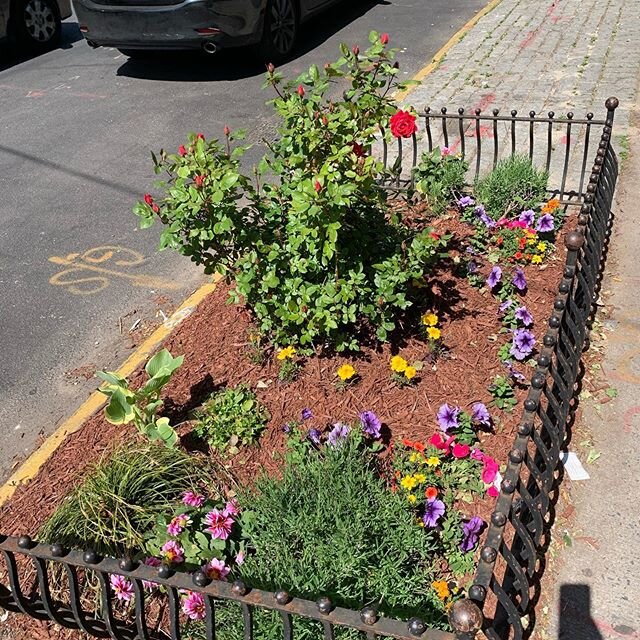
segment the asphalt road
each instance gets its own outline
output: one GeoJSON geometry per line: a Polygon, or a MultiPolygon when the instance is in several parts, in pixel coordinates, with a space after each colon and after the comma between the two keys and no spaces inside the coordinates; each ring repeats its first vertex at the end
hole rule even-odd
{"type": "MultiPolygon", "coordinates": [[[[199,269],[177,254],[155,251],[159,230],[139,231],[131,207],[140,195],[151,188],[153,180],[149,150],[176,149],[189,131],[202,131],[206,136],[219,137],[224,125],[247,129],[250,142],[274,133],[274,122],[264,102],[272,96],[261,89],[263,70],[245,53],[232,50],[205,57],[199,54],[166,54],[145,62],[133,62],[113,49],[89,49],[73,18],[64,23],[62,48],[33,59],[15,60],[6,48],[0,50],[0,481],[37,446],[39,438],[52,432],[96,387],[96,379],[84,379],[98,368],[116,368],[145,333],[204,280],[199,269]]],[[[484,0],[348,0],[303,30],[297,57],[282,69],[293,76],[310,66],[337,58],[340,41],[365,47],[371,29],[390,33],[392,46],[403,47],[398,59],[405,77],[413,76],[458,29],[485,4],[484,0]]]]}

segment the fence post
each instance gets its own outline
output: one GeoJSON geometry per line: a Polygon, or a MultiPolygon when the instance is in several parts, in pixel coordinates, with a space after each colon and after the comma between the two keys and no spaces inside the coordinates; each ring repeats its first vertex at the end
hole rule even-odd
{"type": "Polygon", "coordinates": [[[465,598],[454,602],[450,610],[449,616],[449,620],[457,640],[474,640],[477,632],[483,627],[484,619],[481,609],[476,603],[469,599],[465,598]]]}

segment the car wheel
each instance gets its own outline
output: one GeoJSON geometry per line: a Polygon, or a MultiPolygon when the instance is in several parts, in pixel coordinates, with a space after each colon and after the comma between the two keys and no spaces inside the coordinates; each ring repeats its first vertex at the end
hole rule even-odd
{"type": "Polygon", "coordinates": [[[53,0],[18,0],[12,11],[11,21],[13,34],[19,46],[33,52],[43,52],[58,46],[61,34],[61,21],[57,5],[53,0]]]}
{"type": "Polygon", "coordinates": [[[295,0],[268,0],[265,13],[263,34],[259,52],[262,59],[266,62],[280,63],[288,58],[294,49],[298,35],[299,19],[297,3],[295,0]]]}

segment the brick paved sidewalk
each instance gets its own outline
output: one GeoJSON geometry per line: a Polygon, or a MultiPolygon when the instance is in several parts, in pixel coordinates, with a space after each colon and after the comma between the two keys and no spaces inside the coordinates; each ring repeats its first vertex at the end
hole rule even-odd
{"type": "Polygon", "coordinates": [[[596,118],[605,116],[604,100],[611,95],[620,98],[614,126],[614,146],[623,163],[614,210],[616,218],[602,296],[610,313],[600,316],[605,349],[600,376],[620,395],[606,404],[582,396],[582,423],[570,445],[584,462],[592,480],[564,484],[547,573],[543,581],[543,596],[538,608],[534,637],[543,640],[640,640],[640,564],[638,559],[640,512],[640,314],[638,251],[640,236],[637,199],[640,182],[640,120],[636,119],[640,71],[640,0],[505,0],[479,21],[465,37],[450,50],[436,70],[405,101],[417,108],[455,108],[528,112],[554,111],[558,116],[572,110],[577,118],[592,110],[596,118]],[[587,448],[601,455],[596,462],[585,463],[587,448]],[[586,448],[579,445],[586,438],[591,440],[586,448]]]}

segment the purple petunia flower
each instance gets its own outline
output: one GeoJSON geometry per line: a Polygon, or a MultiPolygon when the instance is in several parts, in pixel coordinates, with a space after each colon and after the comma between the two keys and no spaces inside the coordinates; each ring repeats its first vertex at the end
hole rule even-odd
{"type": "Polygon", "coordinates": [[[457,203],[460,207],[465,208],[469,206],[471,206],[476,202],[469,196],[462,196],[457,202],[457,203]]]}
{"type": "Polygon", "coordinates": [[[510,376],[518,383],[523,383],[526,381],[526,377],[521,373],[515,369],[510,360],[504,363],[509,372],[510,376]]]}
{"type": "Polygon", "coordinates": [[[472,551],[478,543],[481,532],[485,525],[484,521],[479,516],[474,516],[473,518],[463,525],[463,538],[460,544],[460,549],[464,552],[472,551]]]}
{"type": "Polygon", "coordinates": [[[291,427],[289,423],[285,423],[281,428],[283,433],[288,434],[291,432],[291,427]]]}
{"type": "Polygon", "coordinates": [[[473,274],[477,273],[478,269],[478,266],[475,260],[470,260],[468,264],[467,265],[467,270],[469,274],[473,274]]]}
{"type": "Polygon", "coordinates": [[[367,435],[375,439],[380,438],[381,432],[381,422],[373,411],[363,411],[359,416],[361,423],[363,432],[367,435]]]}
{"type": "Polygon", "coordinates": [[[313,416],[312,411],[308,408],[304,408],[301,413],[302,420],[307,420],[312,418],[313,416]]]}
{"type": "Polygon", "coordinates": [[[483,205],[479,205],[474,209],[474,213],[487,228],[493,228],[496,226],[496,222],[488,216],[483,205]]]}
{"type": "Polygon", "coordinates": [[[519,320],[523,323],[525,327],[530,327],[533,323],[533,317],[530,313],[525,306],[521,306],[514,312],[514,317],[519,320]]]}
{"type": "Polygon", "coordinates": [[[505,301],[499,306],[499,313],[503,313],[513,305],[513,299],[509,299],[505,301]]]}
{"type": "Polygon", "coordinates": [[[517,268],[514,274],[511,282],[515,285],[518,290],[523,291],[527,289],[527,283],[525,275],[523,269],[517,268]]]}
{"type": "Polygon", "coordinates": [[[497,286],[501,279],[502,275],[502,271],[500,267],[496,265],[492,268],[490,273],[486,281],[488,286],[492,289],[497,286]]]}
{"type": "Polygon", "coordinates": [[[554,220],[552,216],[548,213],[541,216],[538,220],[535,227],[537,231],[542,233],[547,232],[553,231],[554,227],[554,220]]]}
{"type": "Polygon", "coordinates": [[[460,412],[460,407],[452,407],[445,403],[439,409],[437,415],[437,420],[441,430],[446,433],[450,429],[459,427],[458,416],[460,412]]]}
{"type": "Polygon", "coordinates": [[[467,246],[465,250],[466,253],[472,255],[476,255],[477,253],[472,246],[467,246]]]}
{"type": "Polygon", "coordinates": [[[339,422],[334,424],[332,429],[329,433],[327,437],[327,442],[335,447],[341,444],[347,438],[350,431],[349,426],[339,422]]]}
{"type": "Polygon", "coordinates": [[[528,329],[516,329],[514,333],[512,346],[509,353],[514,356],[518,360],[524,360],[529,355],[530,355],[536,342],[534,335],[528,329]]]}
{"type": "Polygon", "coordinates": [[[472,406],[472,418],[473,422],[489,427],[491,423],[490,415],[486,406],[482,403],[478,402],[472,406]]]}
{"type": "Polygon", "coordinates": [[[535,214],[533,210],[529,209],[524,211],[519,215],[518,220],[526,223],[528,227],[533,227],[535,214]]]}
{"type": "Polygon", "coordinates": [[[313,444],[318,445],[320,444],[321,432],[319,429],[313,428],[311,429],[310,429],[307,435],[308,438],[313,444]]]}
{"type": "Polygon", "coordinates": [[[437,526],[438,520],[445,514],[445,505],[442,500],[434,499],[426,502],[425,505],[425,511],[423,516],[423,520],[425,527],[433,528],[433,527],[437,526]]]}

